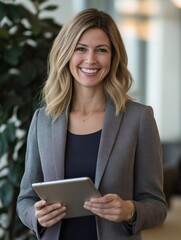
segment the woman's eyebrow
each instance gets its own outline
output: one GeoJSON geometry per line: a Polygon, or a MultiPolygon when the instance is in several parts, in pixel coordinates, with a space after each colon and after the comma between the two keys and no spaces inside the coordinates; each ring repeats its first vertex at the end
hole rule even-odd
{"type": "MultiPolygon", "coordinates": [[[[110,46],[106,44],[101,44],[96,46],[97,47],[105,47],[110,48],[110,46]]],[[[88,47],[88,45],[83,43],[78,43],[77,46],[80,45],[81,46],[88,47]]]]}

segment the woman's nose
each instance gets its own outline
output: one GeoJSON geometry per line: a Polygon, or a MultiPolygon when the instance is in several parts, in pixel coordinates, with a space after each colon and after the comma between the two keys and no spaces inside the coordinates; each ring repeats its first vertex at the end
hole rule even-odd
{"type": "Polygon", "coordinates": [[[86,56],[85,61],[87,64],[95,64],[97,61],[97,57],[95,52],[91,51],[87,52],[86,56]]]}

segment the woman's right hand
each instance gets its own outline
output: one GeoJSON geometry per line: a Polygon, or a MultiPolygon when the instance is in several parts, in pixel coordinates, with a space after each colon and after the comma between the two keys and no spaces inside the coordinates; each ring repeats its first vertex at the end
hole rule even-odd
{"type": "Polygon", "coordinates": [[[66,213],[66,207],[59,203],[52,204],[48,205],[47,204],[45,200],[41,200],[37,202],[36,202],[34,206],[35,208],[35,217],[36,217],[38,221],[41,226],[46,228],[49,227],[53,226],[55,224],[65,217],[66,213]]]}

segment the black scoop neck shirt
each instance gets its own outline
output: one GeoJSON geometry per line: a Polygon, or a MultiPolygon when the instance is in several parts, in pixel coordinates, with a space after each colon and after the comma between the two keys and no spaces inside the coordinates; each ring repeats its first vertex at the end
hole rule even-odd
{"type": "MultiPolygon", "coordinates": [[[[66,150],[65,155],[65,178],[86,177],[90,177],[94,183],[95,179],[95,175],[99,146],[101,134],[101,130],[93,133],[82,135],[75,134],[68,131],[67,134],[66,150]]],[[[71,240],[73,239],[80,240],[84,239],[89,240],[97,240],[96,223],[94,214],[90,216],[79,217],[77,218],[63,219],[62,222],[60,237],[60,240],[71,240]]]]}

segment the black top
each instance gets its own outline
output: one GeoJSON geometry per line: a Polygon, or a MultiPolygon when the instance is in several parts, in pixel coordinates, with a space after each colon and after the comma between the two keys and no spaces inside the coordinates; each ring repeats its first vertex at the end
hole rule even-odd
{"type": "MultiPolygon", "coordinates": [[[[95,174],[99,145],[101,133],[101,129],[100,131],[94,133],[83,135],[78,135],[68,132],[67,135],[66,151],[65,156],[65,178],[86,177],[90,177],[94,183],[95,178],[95,174]]],[[[73,240],[71,239],[82,240],[84,239],[89,240],[97,240],[96,226],[95,217],[94,215],[90,216],[87,216],[75,218],[65,219],[62,220],[62,224],[60,236],[60,240],[73,240]]]]}

